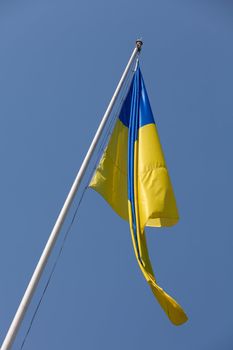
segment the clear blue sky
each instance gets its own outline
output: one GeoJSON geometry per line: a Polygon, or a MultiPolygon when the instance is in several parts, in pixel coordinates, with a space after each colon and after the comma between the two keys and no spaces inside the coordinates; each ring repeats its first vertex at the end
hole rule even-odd
{"type": "MultiPolygon", "coordinates": [[[[232,200],[233,100],[232,95],[233,63],[233,6],[231,1],[171,0],[131,1],[17,0],[0,2],[0,195],[1,218],[0,223],[0,337],[2,341],[64,200],[133,48],[135,39],[139,36],[144,38],[141,66],[176,194],[181,220],[173,229],[148,229],[148,242],[152,261],[159,283],[181,303],[189,317],[188,323],[180,327],[171,325],[151,293],[138,267],[132,247],[128,225],[119,218],[96,193],[90,190],[86,193],[77,218],[24,349],[43,350],[79,349],[86,350],[98,349],[229,350],[233,347],[232,321],[233,301],[233,288],[232,275],[233,267],[232,200]]],[[[60,239],[13,348],[18,350],[60,244],[60,239]]]]}

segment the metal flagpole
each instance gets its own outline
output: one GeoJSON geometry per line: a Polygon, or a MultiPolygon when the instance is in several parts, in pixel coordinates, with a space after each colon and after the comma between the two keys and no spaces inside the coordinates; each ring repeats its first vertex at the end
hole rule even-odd
{"type": "Polygon", "coordinates": [[[121,89],[131,66],[138,53],[139,53],[143,44],[141,40],[137,40],[136,45],[116,89],[94,137],[89,149],[85,157],[78,173],[67,197],[45,247],[23,297],[3,343],[2,342],[1,350],[9,350],[11,347],[25,314],[40,278],[61,229],[63,223],[77,191],[98,142],[102,134],[103,130],[112,110],[121,89]]]}

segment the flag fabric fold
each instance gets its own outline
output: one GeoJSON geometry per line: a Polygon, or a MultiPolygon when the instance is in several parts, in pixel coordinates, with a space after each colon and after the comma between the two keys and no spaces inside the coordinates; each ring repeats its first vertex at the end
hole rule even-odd
{"type": "Polygon", "coordinates": [[[103,196],[117,214],[129,222],[134,251],[140,268],[152,291],[161,306],[173,324],[180,325],[186,321],[187,317],[181,306],[158,285],[151,264],[147,247],[145,232],[145,226],[163,227],[176,224],[179,218],[175,197],[166,164],[144,82],[139,65],[135,73],[128,93],[122,107],[111,137],[89,186],[103,196]]]}

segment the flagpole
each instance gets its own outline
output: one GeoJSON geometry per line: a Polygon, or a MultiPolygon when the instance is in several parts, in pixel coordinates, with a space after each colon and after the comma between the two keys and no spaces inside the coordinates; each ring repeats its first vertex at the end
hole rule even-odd
{"type": "Polygon", "coordinates": [[[132,64],[134,60],[140,51],[143,44],[141,40],[137,40],[136,45],[116,89],[98,128],[92,142],[80,168],[73,184],[62,208],[52,231],[42,254],[34,272],[23,297],[5,338],[1,346],[1,350],[9,350],[12,345],[26,312],[46,264],[61,229],[66,216],[81,182],[98,142],[118,96],[132,64]]]}

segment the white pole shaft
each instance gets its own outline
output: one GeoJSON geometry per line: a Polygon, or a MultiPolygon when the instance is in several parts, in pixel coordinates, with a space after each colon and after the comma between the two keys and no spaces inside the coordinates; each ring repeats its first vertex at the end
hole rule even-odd
{"type": "Polygon", "coordinates": [[[98,128],[88,151],[85,157],[78,173],[68,195],[61,211],[59,215],[42,254],[30,281],[20,304],[6,336],[1,348],[1,350],[9,350],[11,347],[25,314],[45,266],[54,245],[61,229],[66,216],[70,206],[71,205],[79,186],[95,149],[103,131],[105,125],[109,117],[120,91],[131,66],[140,49],[136,46],[132,54],[120,80],[113,96],[98,128]]]}

